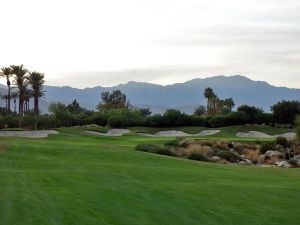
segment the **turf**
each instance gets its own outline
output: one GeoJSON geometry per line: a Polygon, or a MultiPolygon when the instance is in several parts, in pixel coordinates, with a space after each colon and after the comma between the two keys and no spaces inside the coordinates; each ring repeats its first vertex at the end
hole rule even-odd
{"type": "Polygon", "coordinates": [[[140,143],[162,144],[171,138],[148,138],[131,135],[120,137],[103,137],[84,135],[80,129],[59,129],[60,134],[44,139],[1,138],[2,146],[8,146],[0,151],[0,225],[99,225],[103,224],[120,225],[132,225],[136,224],[155,225],[193,225],[206,224],[273,225],[277,224],[292,225],[298,224],[300,220],[300,188],[299,169],[272,169],[253,167],[244,167],[197,162],[152,154],[134,151],[134,147],[140,143]]]}
{"type": "Polygon", "coordinates": [[[203,130],[208,129],[204,127],[191,126],[187,126],[185,127],[166,127],[162,128],[150,127],[131,127],[129,128],[132,132],[137,133],[145,133],[154,134],[160,131],[176,130],[181,131],[192,134],[198,133],[202,131],[203,130]]]}

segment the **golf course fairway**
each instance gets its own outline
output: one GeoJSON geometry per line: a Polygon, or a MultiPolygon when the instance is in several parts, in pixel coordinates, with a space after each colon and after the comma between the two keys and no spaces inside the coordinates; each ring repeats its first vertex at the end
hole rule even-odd
{"type": "Polygon", "coordinates": [[[142,137],[135,135],[128,135],[117,137],[94,136],[85,134],[80,130],[72,129],[58,129],[59,134],[40,139],[10,138],[0,138],[1,147],[0,154],[0,225],[183,225],[197,225],[201,224],[210,225],[295,225],[300,224],[300,169],[261,168],[257,166],[248,166],[224,165],[200,162],[135,151],[134,147],[138,144],[145,143],[161,144],[173,138],[142,137]]]}

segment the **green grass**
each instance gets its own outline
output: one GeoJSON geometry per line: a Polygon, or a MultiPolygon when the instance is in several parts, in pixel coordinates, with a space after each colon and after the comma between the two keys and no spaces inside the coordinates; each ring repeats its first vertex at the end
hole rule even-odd
{"type": "Polygon", "coordinates": [[[28,129],[18,128],[3,128],[5,129],[1,129],[1,131],[25,131],[28,129]]]}
{"type": "Polygon", "coordinates": [[[99,126],[95,127],[81,128],[87,131],[93,131],[101,133],[107,133],[109,129],[110,128],[99,126]]]}
{"type": "Polygon", "coordinates": [[[141,152],[132,150],[137,144],[148,143],[161,145],[172,138],[149,138],[131,135],[120,137],[101,137],[82,134],[82,129],[59,129],[60,135],[53,135],[45,139],[36,139],[0,138],[0,142],[5,143],[8,149],[0,150],[0,225],[141,225],[197,225],[201,224],[214,225],[230,225],[234,224],[245,225],[292,225],[299,224],[300,218],[300,188],[299,169],[270,169],[254,167],[244,167],[197,162],[141,152]]]}
{"type": "Polygon", "coordinates": [[[176,130],[181,131],[192,134],[198,133],[207,128],[203,127],[191,126],[188,126],[184,127],[174,127],[164,128],[146,127],[131,127],[129,128],[132,132],[137,133],[145,133],[154,134],[160,131],[176,130]]]}

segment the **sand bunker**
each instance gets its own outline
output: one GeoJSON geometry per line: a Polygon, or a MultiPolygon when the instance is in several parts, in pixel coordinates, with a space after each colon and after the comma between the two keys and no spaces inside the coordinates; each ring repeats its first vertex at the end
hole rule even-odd
{"type": "Polygon", "coordinates": [[[220,132],[220,130],[204,130],[198,133],[194,134],[184,133],[186,132],[175,130],[171,130],[167,131],[160,131],[154,134],[144,133],[139,133],[137,134],[141,136],[152,137],[176,137],[193,136],[207,136],[216,134],[220,132]]]}
{"type": "Polygon", "coordinates": [[[58,134],[58,132],[54,130],[40,130],[38,131],[0,131],[0,137],[17,137],[34,138],[43,138],[48,137],[49,134],[58,134]]]}
{"type": "Polygon", "coordinates": [[[236,133],[237,138],[238,137],[245,138],[271,138],[284,137],[290,139],[292,139],[296,137],[296,133],[292,132],[282,133],[284,134],[273,135],[269,135],[262,132],[254,131],[250,131],[248,132],[240,132],[236,133]]]}
{"type": "Polygon", "coordinates": [[[130,132],[130,130],[126,129],[109,129],[107,133],[103,133],[92,131],[84,131],[85,133],[94,135],[103,136],[121,136],[130,132]]]}

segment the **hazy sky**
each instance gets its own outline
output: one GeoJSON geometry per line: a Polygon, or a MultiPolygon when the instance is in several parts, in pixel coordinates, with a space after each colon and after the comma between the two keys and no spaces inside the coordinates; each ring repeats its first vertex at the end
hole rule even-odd
{"type": "Polygon", "coordinates": [[[264,80],[274,85],[300,88],[300,0],[154,0],[25,0],[0,0],[1,11],[0,16],[1,31],[0,44],[0,66],[23,63],[30,69],[46,73],[47,85],[67,85],[79,87],[108,86],[126,82],[130,80],[167,84],[216,75],[244,75],[256,80],[264,80]]]}

